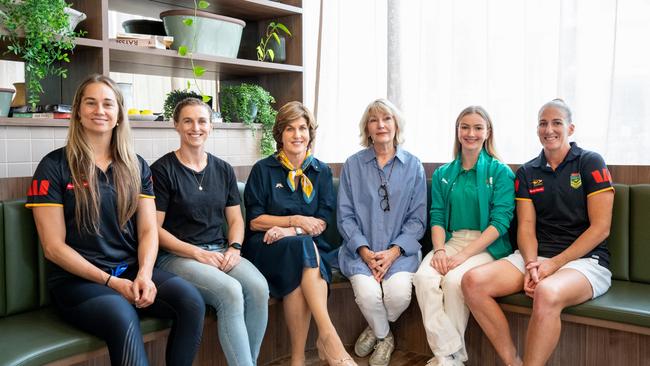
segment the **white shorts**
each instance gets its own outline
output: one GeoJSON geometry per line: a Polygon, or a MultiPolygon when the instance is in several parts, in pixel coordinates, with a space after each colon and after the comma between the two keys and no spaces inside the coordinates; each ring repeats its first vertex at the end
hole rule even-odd
{"type": "MultiPolygon", "coordinates": [[[[612,274],[607,268],[599,264],[597,259],[591,258],[581,258],[569,262],[560,268],[561,269],[569,268],[578,271],[586,277],[592,288],[592,298],[595,298],[605,293],[611,285],[611,280],[612,274]]],[[[515,266],[520,272],[525,273],[525,264],[522,256],[519,250],[517,250],[507,257],[503,258],[515,266]]],[[[537,260],[543,261],[549,258],[539,256],[537,260]]]]}

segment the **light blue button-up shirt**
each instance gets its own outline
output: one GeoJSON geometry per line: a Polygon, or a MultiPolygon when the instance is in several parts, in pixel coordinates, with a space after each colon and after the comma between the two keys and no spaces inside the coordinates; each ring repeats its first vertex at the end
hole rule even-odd
{"type": "Polygon", "coordinates": [[[385,276],[386,280],[395,273],[403,271],[415,272],[419,266],[421,246],[418,241],[425,233],[427,204],[426,181],[423,166],[417,157],[398,147],[396,154],[382,169],[379,168],[374,149],[370,147],[349,157],[342,168],[338,193],[337,216],[337,225],[343,241],[339,254],[339,265],[343,274],[348,277],[358,274],[372,275],[370,270],[357,251],[361,246],[367,246],[373,251],[387,250],[392,244],[397,245],[404,250],[404,254],[396,259],[385,276]],[[381,197],[378,191],[382,182],[388,182],[390,211],[383,211],[381,204],[381,197]]]}

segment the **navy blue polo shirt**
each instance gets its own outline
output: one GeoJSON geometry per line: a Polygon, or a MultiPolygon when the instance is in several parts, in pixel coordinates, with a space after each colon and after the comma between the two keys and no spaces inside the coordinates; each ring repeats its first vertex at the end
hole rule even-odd
{"type": "MultiPolygon", "coordinates": [[[[75,217],[75,190],[80,188],[73,186],[71,174],[66,157],[65,148],[60,148],[49,153],[40,162],[34,174],[33,179],[28,191],[26,207],[53,206],[63,207],[66,233],[65,242],[91,263],[105,272],[109,273],[119,265],[125,264],[129,267],[137,266],[137,248],[138,244],[137,235],[136,215],[132,216],[123,229],[120,228],[117,211],[117,195],[113,180],[112,166],[110,165],[105,173],[98,168],[96,170],[100,201],[99,228],[99,234],[78,229],[75,217]]],[[[140,197],[149,198],[154,198],[153,187],[150,170],[146,162],[138,155],[142,185],[140,197]]],[[[51,287],[56,286],[56,281],[73,275],[51,262],[48,268],[48,283],[51,287]]]]}
{"type": "MultiPolygon", "coordinates": [[[[533,202],[536,214],[536,235],[538,243],[538,255],[550,258],[562,252],[576,240],[590,225],[588,214],[587,200],[589,196],[613,189],[612,184],[612,178],[602,157],[597,153],[581,149],[572,141],[571,147],[563,162],[554,170],[548,165],[543,151],[534,159],[521,166],[517,171],[515,184],[516,200],[527,200],[533,202]]],[[[605,240],[583,257],[597,259],[600,265],[608,268],[609,260],[609,252],[605,240]]]]}
{"type": "MultiPolygon", "coordinates": [[[[304,215],[319,218],[330,224],[336,205],[336,197],[333,187],[331,168],[323,162],[315,158],[304,172],[310,180],[314,188],[314,198],[309,204],[304,201],[301,185],[293,192],[289,188],[287,182],[288,169],[282,166],[274,154],[257,162],[253,167],[247,181],[244,196],[246,211],[246,241],[255,234],[250,228],[250,222],[259,216],[265,214],[279,216],[304,215]]],[[[327,252],[332,249],[322,234],[314,238],[318,248],[327,252]]]]}

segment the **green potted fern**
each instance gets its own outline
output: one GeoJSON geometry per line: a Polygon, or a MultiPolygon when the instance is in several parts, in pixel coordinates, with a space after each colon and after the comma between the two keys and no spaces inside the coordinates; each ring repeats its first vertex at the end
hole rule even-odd
{"type": "Polygon", "coordinates": [[[241,122],[248,126],[255,134],[256,128],[254,124],[261,124],[262,134],[260,145],[260,153],[265,156],[269,155],[275,151],[275,146],[271,132],[277,112],[272,106],[275,102],[274,98],[270,93],[260,86],[252,84],[242,83],[243,84],[231,86],[224,86],[220,93],[220,100],[221,112],[224,122],[241,122]]]}

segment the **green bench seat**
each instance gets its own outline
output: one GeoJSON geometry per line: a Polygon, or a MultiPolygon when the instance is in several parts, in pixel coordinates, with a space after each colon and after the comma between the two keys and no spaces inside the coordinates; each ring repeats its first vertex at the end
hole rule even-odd
{"type": "MultiPolygon", "coordinates": [[[[0,202],[0,365],[38,365],[97,350],[105,346],[104,342],[65,323],[59,318],[50,303],[45,286],[45,264],[30,209],[24,209],[24,200],[0,202]]],[[[565,313],[581,317],[637,326],[650,329],[650,267],[647,263],[650,253],[650,185],[616,185],[615,205],[609,244],[612,255],[611,268],[614,278],[612,287],[608,293],[594,300],[566,309],[565,313]]],[[[170,327],[170,321],[154,319],[142,319],[141,325],[144,335],[170,327]]],[[[499,303],[529,309],[532,305],[531,300],[521,293],[499,299],[499,303]]],[[[325,234],[332,245],[340,245],[340,239],[333,218],[325,234]]],[[[425,252],[431,249],[430,233],[429,229],[421,241],[425,252]]],[[[340,276],[335,276],[337,282],[348,281],[340,276]]],[[[244,184],[239,183],[240,193],[243,193],[244,184]]],[[[335,187],[339,186],[336,178],[335,187]]]]}

